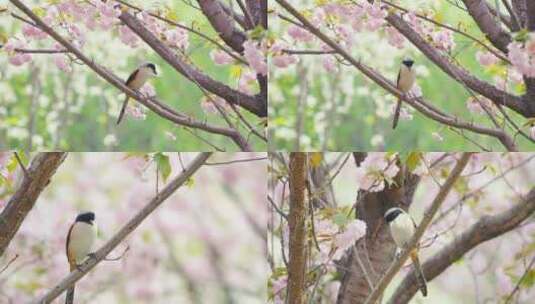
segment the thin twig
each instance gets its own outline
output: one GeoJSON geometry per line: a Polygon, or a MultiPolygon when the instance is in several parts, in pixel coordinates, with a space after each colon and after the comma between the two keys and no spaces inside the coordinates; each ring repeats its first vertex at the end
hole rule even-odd
{"type": "Polygon", "coordinates": [[[18,153],[19,152],[14,152],[14,155],[18,164],[21,168],[25,177],[28,177],[29,175],[27,169],[23,163],[18,153]]]}
{"type": "Polygon", "coordinates": [[[268,158],[266,157],[259,157],[257,158],[241,159],[229,161],[219,162],[206,162],[205,165],[210,166],[224,165],[228,164],[237,163],[241,163],[254,161],[265,160],[268,158]]]}
{"type": "Polygon", "coordinates": [[[17,253],[13,258],[9,261],[8,262],[0,271],[0,274],[6,270],[19,256],[17,253]]]}

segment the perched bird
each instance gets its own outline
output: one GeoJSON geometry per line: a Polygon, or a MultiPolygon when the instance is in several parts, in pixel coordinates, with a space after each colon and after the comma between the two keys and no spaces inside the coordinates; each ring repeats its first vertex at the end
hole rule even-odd
{"type": "MultiPolygon", "coordinates": [[[[398,248],[406,248],[412,237],[415,231],[416,225],[411,216],[403,210],[399,208],[391,208],[384,214],[385,221],[389,224],[391,235],[398,248]]],[[[419,288],[423,296],[427,296],[427,284],[418,257],[418,251],[416,248],[411,251],[410,256],[414,267],[419,288]]]]}
{"type": "MultiPolygon", "coordinates": [[[[97,236],[97,227],[95,221],[95,214],[92,212],[87,212],[83,213],[80,213],[76,218],[74,223],[70,227],[66,241],[66,253],[71,272],[79,266],[91,252],[92,248],[97,236]]],[[[74,284],[67,292],[66,303],[73,303],[74,295],[74,284]]]]}
{"type": "MultiPolygon", "coordinates": [[[[415,81],[415,77],[416,77],[414,69],[412,67],[415,62],[411,59],[406,59],[402,61],[402,62],[397,78],[396,84],[397,88],[405,94],[409,92],[413,86],[415,81]]],[[[399,119],[401,108],[401,99],[398,99],[394,115],[393,122],[393,129],[395,129],[397,125],[399,119]]]]}
{"type": "MultiPolygon", "coordinates": [[[[139,90],[145,83],[150,77],[154,77],[158,76],[155,64],[151,63],[144,63],[131,73],[126,82],[126,86],[134,90],[139,90]]],[[[125,113],[128,104],[129,96],[127,95],[124,102],[122,107],[118,118],[117,123],[118,124],[120,123],[125,113]]]]}

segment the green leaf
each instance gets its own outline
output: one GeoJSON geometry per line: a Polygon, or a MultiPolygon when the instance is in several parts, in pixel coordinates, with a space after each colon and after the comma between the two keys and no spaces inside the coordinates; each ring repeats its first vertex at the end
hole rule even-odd
{"type": "Polygon", "coordinates": [[[535,125],[535,117],[533,118],[531,118],[527,119],[527,120],[523,125],[523,127],[531,126],[535,125]]]}
{"type": "Polygon", "coordinates": [[[407,167],[411,172],[415,170],[418,166],[420,163],[422,159],[422,152],[410,152],[408,156],[407,155],[406,163],[407,167]]]}
{"type": "Polygon", "coordinates": [[[522,282],[522,286],[524,286],[529,289],[530,288],[535,284],[535,269],[531,269],[526,275],[524,278],[524,280],[522,282]]]}
{"type": "Polygon", "coordinates": [[[515,41],[522,42],[526,41],[528,37],[529,33],[530,32],[526,29],[523,29],[515,33],[514,34],[513,38],[515,41]]]}
{"type": "Polygon", "coordinates": [[[167,179],[171,173],[171,168],[170,161],[168,156],[161,152],[157,152],[153,157],[153,158],[157,165],[158,170],[160,173],[165,183],[167,179]]]}
{"type": "Polygon", "coordinates": [[[323,158],[323,154],[320,152],[311,152],[309,155],[310,160],[310,164],[312,168],[316,168],[320,166],[323,158]]]}
{"type": "Polygon", "coordinates": [[[255,28],[250,31],[249,32],[249,37],[253,39],[258,40],[262,38],[265,35],[266,31],[263,26],[259,25],[258,24],[255,28]]]}
{"type": "Polygon", "coordinates": [[[340,226],[344,226],[346,225],[348,221],[348,217],[344,213],[340,212],[336,214],[335,214],[332,220],[336,225],[340,226]]]}
{"type": "Polygon", "coordinates": [[[184,184],[186,184],[184,185],[190,188],[194,186],[195,182],[193,178],[191,177],[187,179],[184,184]]]}

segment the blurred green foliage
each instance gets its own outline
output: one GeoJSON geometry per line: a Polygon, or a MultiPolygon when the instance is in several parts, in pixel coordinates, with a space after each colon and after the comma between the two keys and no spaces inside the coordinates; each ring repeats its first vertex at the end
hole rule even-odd
{"type": "MultiPolygon", "coordinates": [[[[0,72],[0,76],[15,92],[17,102],[6,104],[2,102],[2,94],[0,94],[0,149],[49,150],[90,151],[210,151],[215,149],[181,126],[177,126],[146,109],[146,120],[136,120],[128,115],[119,126],[115,124],[124,95],[83,65],[73,64],[72,78],[82,74],[88,75],[87,87],[95,86],[115,92],[113,100],[108,100],[103,96],[91,95],[84,99],[80,111],[60,109],[54,105],[60,96],[54,95],[54,88],[61,93],[70,76],[65,74],[61,76],[61,89],[57,88],[58,84],[48,79],[42,83],[42,93],[51,100],[46,107],[32,106],[31,95],[27,89],[31,81],[32,67],[31,63],[18,67],[26,71],[6,79],[0,72]],[[42,145],[33,141],[31,146],[28,136],[8,136],[9,129],[14,127],[30,131],[31,126],[29,118],[31,112],[35,113],[33,133],[42,139],[42,145]],[[60,124],[57,133],[48,131],[51,111],[57,111],[57,119],[60,124]],[[105,137],[112,133],[117,140],[117,145],[105,145],[105,137]],[[109,104],[117,102],[112,111],[109,104]]],[[[204,94],[196,85],[177,72],[151,50],[143,60],[154,62],[159,68],[161,77],[150,80],[155,89],[158,98],[174,109],[191,116],[200,121],[223,127],[228,125],[218,114],[205,114],[199,104],[204,94]]],[[[215,66],[209,55],[213,45],[197,35],[189,33],[189,47],[187,51],[188,58],[201,70],[208,75],[232,87],[237,87],[238,79],[235,68],[227,66],[215,66]]],[[[166,6],[161,9],[169,10],[166,16],[184,24],[191,26],[209,36],[220,40],[203,15],[197,10],[180,2],[173,2],[172,6],[166,6]]],[[[229,151],[236,151],[240,148],[229,138],[199,130],[190,130],[217,147],[229,151]]],[[[266,150],[266,144],[253,135],[248,138],[253,149],[259,151],[266,150]]],[[[146,56],[130,56],[128,65],[133,71],[140,63],[138,58],[146,56]]],[[[256,125],[258,118],[243,109],[242,113],[251,124],[256,125]]],[[[107,45],[118,41],[102,41],[102,52],[109,52],[107,45]]],[[[126,78],[127,73],[109,67],[118,76],[126,78]]],[[[7,36],[20,32],[20,24],[13,29],[7,36]]],[[[66,102],[72,107],[81,102],[72,99],[66,102]]],[[[144,3],[144,7],[159,7],[158,0],[151,5],[144,3]]],[[[247,138],[248,131],[240,127],[240,132],[247,138]]],[[[124,54],[128,56],[140,51],[132,50],[132,54],[124,54]]],[[[38,72],[46,74],[47,70],[43,69],[38,72]]],[[[0,55],[6,55],[0,51],[0,55]]]]}

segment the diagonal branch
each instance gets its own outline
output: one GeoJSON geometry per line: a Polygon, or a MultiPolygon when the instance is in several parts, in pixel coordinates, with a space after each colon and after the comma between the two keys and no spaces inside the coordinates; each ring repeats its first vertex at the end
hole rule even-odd
{"type": "Polygon", "coordinates": [[[220,37],[226,44],[239,53],[243,53],[244,50],[243,45],[247,38],[243,32],[234,26],[233,18],[225,12],[221,4],[218,0],[197,0],[203,13],[220,37]]]}
{"type": "Polygon", "coordinates": [[[530,117],[535,115],[535,104],[532,109],[528,103],[523,101],[521,97],[512,95],[486,82],[479,79],[465,70],[455,65],[446,57],[441,54],[422,37],[408,24],[397,15],[393,14],[389,14],[385,19],[400,32],[426,56],[452,78],[467,85],[468,87],[498,104],[503,105],[526,117],[530,117]]]}
{"type": "Polygon", "coordinates": [[[51,178],[62,163],[66,157],[66,153],[40,153],[33,158],[26,174],[24,174],[22,182],[18,189],[10,199],[0,215],[0,256],[2,256],[24,220],[35,204],[40,194],[49,183],[51,178]]]}
{"type": "Polygon", "coordinates": [[[246,94],[231,88],[226,85],[215,80],[200,71],[195,67],[185,62],[180,58],[170,49],[166,46],[136,18],[128,12],[123,12],[119,17],[126,25],[142,39],[157,53],[174,68],[181,74],[188,79],[199,85],[208,91],[223,98],[227,101],[243,108],[260,117],[265,117],[267,114],[267,103],[260,99],[246,94]]]}
{"type": "MultiPolygon", "coordinates": [[[[509,209],[498,214],[490,216],[484,216],[458,236],[450,243],[423,263],[422,267],[425,277],[429,280],[436,278],[450,266],[468,252],[477,246],[487,241],[497,237],[514,229],[530,216],[535,213],[535,188],[532,188],[522,201],[509,209]]],[[[388,304],[399,304],[408,303],[417,291],[418,289],[415,278],[414,271],[411,269],[404,278],[391,297],[388,304]]]]}
{"type": "Polygon", "coordinates": [[[426,211],[422,220],[418,226],[411,240],[406,248],[402,250],[399,258],[395,260],[382,277],[379,282],[374,288],[366,300],[365,304],[369,304],[376,303],[381,296],[388,285],[401,268],[408,258],[410,253],[417,245],[420,239],[431,222],[434,216],[447,196],[471,157],[471,153],[463,153],[443,185],[442,186],[430,206],[426,211]]]}
{"type": "Polygon", "coordinates": [[[488,7],[486,1],[478,0],[462,0],[467,8],[469,13],[480,29],[494,46],[499,49],[507,55],[508,51],[507,47],[512,40],[510,34],[503,29],[500,24],[496,22],[494,17],[488,7]]]}
{"type": "Polygon", "coordinates": [[[101,248],[95,252],[93,257],[86,260],[79,268],[73,271],[63,279],[60,283],[50,290],[44,295],[33,303],[50,303],[72,285],[83,277],[93,268],[98,264],[135,229],[158,207],[191,177],[194,173],[198,171],[205,162],[212,154],[208,152],[204,152],[199,154],[180,175],[176,177],[163,189],[129,221],[107,242],[101,248]]]}

